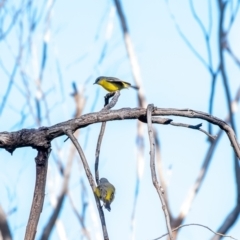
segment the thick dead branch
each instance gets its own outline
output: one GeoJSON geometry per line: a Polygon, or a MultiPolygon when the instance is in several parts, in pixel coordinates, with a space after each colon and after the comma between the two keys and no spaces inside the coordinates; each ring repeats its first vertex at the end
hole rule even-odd
{"type": "MultiPolygon", "coordinates": [[[[50,127],[44,127],[37,129],[24,129],[19,131],[13,132],[0,132],[0,148],[3,148],[12,153],[16,148],[29,146],[35,148],[46,146],[50,146],[50,142],[54,139],[60,136],[65,135],[67,131],[75,132],[78,129],[83,128],[91,124],[107,121],[111,121],[131,119],[143,119],[146,115],[146,108],[121,108],[123,109],[116,110],[104,111],[82,115],[81,117],[73,119],[54,125],[50,127]]],[[[195,118],[204,120],[218,126],[225,131],[229,139],[237,157],[240,158],[240,148],[233,130],[227,123],[220,119],[203,112],[190,109],[154,108],[154,111],[152,113],[153,116],[178,116],[190,118],[195,118]]]]}
{"type": "Polygon", "coordinates": [[[45,189],[47,173],[48,159],[50,154],[51,148],[46,148],[48,149],[38,149],[38,154],[36,158],[35,157],[36,163],[36,180],[32,205],[28,222],[25,235],[25,240],[34,240],[36,232],[37,226],[40,216],[41,213],[44,200],[45,193],[45,189]]]}
{"type": "Polygon", "coordinates": [[[70,155],[68,159],[67,165],[64,170],[64,178],[63,183],[61,188],[61,192],[58,198],[58,200],[55,208],[52,213],[50,218],[43,230],[40,240],[44,240],[49,239],[50,235],[58,217],[63,205],[66,195],[68,188],[68,184],[70,176],[72,164],[73,162],[75,152],[72,150],[71,152],[70,150],[70,155]]]}
{"type": "Polygon", "coordinates": [[[153,103],[147,106],[147,118],[148,130],[150,145],[150,163],[152,180],[153,184],[156,189],[158,194],[161,201],[163,211],[165,216],[166,224],[168,231],[170,239],[173,240],[173,237],[170,223],[170,219],[166,204],[165,203],[164,196],[163,198],[164,191],[160,185],[159,184],[157,178],[155,166],[155,144],[153,131],[152,122],[152,112],[154,109],[153,103]]]}

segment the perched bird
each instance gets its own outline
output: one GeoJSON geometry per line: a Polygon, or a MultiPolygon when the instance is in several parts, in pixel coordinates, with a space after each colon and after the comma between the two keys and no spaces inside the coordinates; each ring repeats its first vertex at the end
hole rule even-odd
{"type": "Polygon", "coordinates": [[[116,92],[114,91],[125,89],[130,87],[135,89],[138,90],[139,88],[135,86],[133,86],[129,83],[121,80],[117,78],[113,77],[111,77],[101,76],[97,78],[94,84],[97,84],[101,86],[106,90],[110,92],[116,92]]]}
{"type": "Polygon", "coordinates": [[[115,187],[105,178],[101,178],[98,186],[96,187],[95,192],[96,196],[103,201],[105,208],[109,211],[111,211],[110,205],[114,199],[115,191],[115,187]]]}

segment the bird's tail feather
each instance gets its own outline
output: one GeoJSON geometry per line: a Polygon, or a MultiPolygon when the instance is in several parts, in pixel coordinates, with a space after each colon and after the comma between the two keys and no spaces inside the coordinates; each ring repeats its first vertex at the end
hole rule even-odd
{"type": "Polygon", "coordinates": [[[105,203],[105,208],[110,212],[111,211],[110,204],[107,200],[105,203]]]}
{"type": "Polygon", "coordinates": [[[139,87],[137,86],[133,86],[131,85],[130,87],[136,90],[139,90],[139,87]]]}

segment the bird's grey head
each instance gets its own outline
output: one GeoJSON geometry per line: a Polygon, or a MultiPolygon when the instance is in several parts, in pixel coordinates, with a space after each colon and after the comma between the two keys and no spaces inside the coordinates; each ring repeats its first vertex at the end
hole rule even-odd
{"type": "Polygon", "coordinates": [[[99,77],[95,80],[94,84],[98,84],[99,81],[102,80],[103,77],[101,76],[99,77]]]}
{"type": "Polygon", "coordinates": [[[105,178],[101,178],[100,181],[100,183],[108,183],[109,181],[105,178]]]}

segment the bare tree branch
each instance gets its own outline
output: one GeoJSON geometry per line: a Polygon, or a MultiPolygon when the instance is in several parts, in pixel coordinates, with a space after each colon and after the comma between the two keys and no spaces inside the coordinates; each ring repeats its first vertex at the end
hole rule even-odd
{"type": "MultiPolygon", "coordinates": [[[[177,123],[172,121],[174,120],[168,118],[152,117],[152,123],[156,123],[166,125],[170,125],[174,126],[190,128],[191,129],[198,130],[204,133],[210,138],[213,140],[217,139],[216,138],[216,136],[213,136],[209,134],[209,133],[202,129],[201,128],[202,124],[201,123],[196,125],[192,125],[181,123],[177,123]]],[[[140,119],[139,120],[146,123],[146,119],[145,117],[140,119]]]]}
{"type": "Polygon", "coordinates": [[[28,222],[25,235],[25,240],[34,240],[37,229],[37,225],[39,220],[42,209],[43,204],[45,195],[45,189],[47,173],[48,160],[50,153],[51,149],[49,148],[45,149],[41,148],[43,149],[38,149],[38,154],[36,158],[35,157],[36,163],[36,180],[32,205],[28,222]]]}
{"type": "MultiPolygon", "coordinates": [[[[99,184],[99,170],[98,172],[99,158],[100,150],[103,137],[106,125],[106,122],[102,122],[101,128],[98,139],[95,155],[95,179],[98,186],[99,184]]],[[[104,108],[100,111],[105,111],[111,109],[116,103],[120,95],[120,93],[118,90],[117,92],[109,93],[105,96],[105,103],[104,108]],[[113,97],[113,98],[109,105],[109,98],[113,97]]]]}
{"type": "Polygon", "coordinates": [[[49,239],[51,233],[55,223],[58,217],[62,207],[68,188],[68,184],[70,176],[71,170],[72,165],[74,157],[74,148],[71,152],[70,150],[70,155],[67,162],[67,165],[64,170],[64,178],[61,190],[61,192],[58,198],[57,204],[48,222],[44,228],[42,234],[40,238],[40,240],[44,240],[49,239]]]}
{"type": "Polygon", "coordinates": [[[66,135],[70,138],[77,150],[79,154],[83,164],[85,172],[94,195],[96,203],[98,209],[101,222],[102,226],[104,240],[109,240],[109,239],[106,226],[104,214],[101,206],[100,201],[96,195],[95,194],[96,184],[95,184],[93,176],[88,165],[88,163],[85,156],[83,151],[80,145],[77,140],[72,133],[72,131],[71,130],[67,130],[66,133],[66,135]]]}
{"type": "MultiPolygon", "coordinates": [[[[219,17],[218,36],[218,48],[220,60],[220,72],[222,77],[223,83],[224,88],[226,96],[228,109],[229,113],[230,124],[232,127],[233,131],[237,134],[236,132],[236,128],[233,116],[234,112],[234,110],[232,107],[232,103],[229,84],[228,78],[226,72],[226,65],[224,55],[224,50],[226,50],[228,46],[227,32],[224,28],[225,17],[226,11],[226,7],[229,2],[224,1],[222,0],[218,0],[219,17]]],[[[227,217],[220,228],[221,232],[225,233],[226,232],[230,229],[237,219],[239,214],[240,204],[240,169],[238,160],[235,154],[234,157],[234,167],[235,178],[237,189],[237,196],[236,205],[233,211],[229,213],[227,217]]],[[[232,21],[233,21],[235,17],[233,14],[232,17],[231,21],[232,21]]],[[[237,12],[239,4],[238,2],[237,4],[237,8],[236,12],[237,12]]],[[[229,29],[230,29],[232,22],[231,22],[230,25],[229,29]]]]}
{"type": "Polygon", "coordinates": [[[159,185],[156,174],[155,161],[155,144],[153,131],[152,122],[152,111],[154,111],[154,107],[153,104],[149,104],[147,108],[147,120],[148,130],[150,145],[150,163],[152,180],[153,184],[156,189],[158,194],[161,201],[163,211],[165,216],[166,224],[168,231],[170,239],[172,240],[174,239],[172,233],[170,222],[170,219],[166,204],[163,196],[164,192],[164,189],[159,185]]]}
{"type": "MultiPolygon", "coordinates": [[[[173,218],[169,204],[168,194],[168,190],[166,182],[164,176],[164,171],[163,169],[161,156],[160,151],[160,143],[157,132],[156,133],[156,129],[154,132],[154,138],[156,146],[156,159],[158,171],[158,175],[160,182],[161,185],[164,190],[164,195],[163,195],[165,202],[166,205],[169,213],[170,219],[170,223],[171,223],[173,218]]],[[[153,119],[155,117],[152,117],[152,121],[153,119]]]]}
{"type": "Polygon", "coordinates": [[[99,161],[100,150],[103,137],[106,125],[106,122],[103,122],[101,126],[101,129],[99,135],[96,149],[95,158],[95,179],[98,186],[99,184],[99,173],[98,169],[99,161]]]}
{"type": "MultiPolygon", "coordinates": [[[[0,132],[0,148],[3,148],[12,153],[16,148],[30,146],[34,148],[43,147],[48,147],[53,139],[63,135],[65,135],[66,131],[70,130],[73,132],[80,128],[83,128],[91,124],[101,122],[108,121],[143,118],[146,114],[146,108],[121,108],[123,109],[116,110],[102,111],[95,113],[91,113],[83,115],[81,117],[70,120],[54,125],[50,127],[42,127],[38,129],[24,129],[19,131],[13,132],[0,132]]],[[[203,112],[190,109],[159,108],[155,107],[152,116],[178,116],[190,118],[195,118],[204,120],[218,126],[225,131],[238,158],[240,158],[240,148],[233,130],[227,123],[222,120],[218,118],[203,112]]]]}

